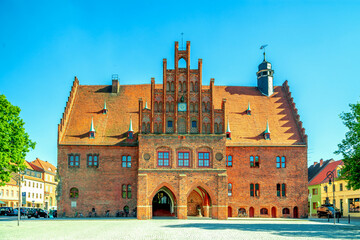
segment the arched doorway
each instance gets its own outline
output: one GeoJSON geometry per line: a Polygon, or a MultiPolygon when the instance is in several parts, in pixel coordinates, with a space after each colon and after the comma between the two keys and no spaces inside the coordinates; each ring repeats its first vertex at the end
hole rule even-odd
{"type": "Polygon", "coordinates": [[[254,208],[252,207],[250,207],[249,212],[249,217],[254,217],[254,208]]]}
{"type": "Polygon", "coordinates": [[[228,217],[232,217],[232,209],[229,205],[228,208],[228,217]]]}
{"type": "Polygon", "coordinates": [[[153,216],[166,216],[170,217],[175,216],[176,208],[176,200],[173,193],[167,188],[166,187],[162,187],[154,196],[152,202],[152,206],[153,216]]]}
{"type": "Polygon", "coordinates": [[[187,215],[190,216],[207,217],[211,217],[211,213],[210,209],[211,205],[211,200],[209,195],[206,190],[200,187],[196,187],[188,196],[187,201],[187,215]]]}
{"type": "Polygon", "coordinates": [[[272,218],[276,218],[277,217],[276,214],[276,209],[277,208],[273,207],[272,206],[271,213],[272,218]]]}
{"type": "Polygon", "coordinates": [[[298,218],[299,217],[298,214],[298,208],[296,205],[293,209],[293,216],[294,218],[298,218]]]}

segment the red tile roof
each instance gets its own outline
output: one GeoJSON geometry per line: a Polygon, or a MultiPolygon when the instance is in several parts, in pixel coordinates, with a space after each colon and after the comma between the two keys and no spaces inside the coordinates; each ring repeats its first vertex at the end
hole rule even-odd
{"type": "Polygon", "coordinates": [[[44,171],[54,173],[52,174],[56,174],[56,170],[57,168],[50,163],[46,161],[41,160],[37,158],[37,159],[31,162],[32,164],[37,166],[43,169],[44,171]]]}
{"type": "Polygon", "coordinates": [[[328,181],[327,177],[327,173],[330,171],[334,172],[335,178],[339,177],[337,175],[336,169],[339,165],[343,165],[342,159],[337,161],[331,162],[327,164],[325,168],[324,168],[310,181],[309,186],[314,185],[320,184],[325,182],[328,181]]]}
{"type": "MultiPolygon", "coordinates": [[[[214,105],[215,109],[221,109],[221,103],[223,98],[227,98],[226,107],[226,115],[229,119],[231,132],[231,140],[227,140],[227,146],[248,145],[282,146],[297,145],[306,145],[301,128],[301,124],[296,116],[297,111],[289,99],[289,94],[284,86],[275,86],[273,95],[269,97],[262,95],[256,87],[214,86],[214,105]],[[269,126],[271,134],[271,140],[264,140],[263,133],[266,128],[266,121],[269,120],[269,126]],[[250,101],[252,114],[247,116],[245,112],[250,101]]],[[[76,86],[76,92],[75,97],[70,99],[68,106],[72,106],[70,114],[67,109],[64,115],[67,119],[60,129],[66,130],[60,136],[59,143],[70,145],[120,145],[126,138],[126,133],[129,128],[130,114],[132,118],[134,133],[138,132],[138,99],[141,98],[150,104],[151,84],[144,84],[142,85],[121,85],[119,93],[111,93],[111,86],[95,85],[82,85],[76,86]],[[89,133],[92,116],[96,133],[95,139],[89,139],[89,133]],[[102,110],[106,99],[108,114],[102,114],[102,110]]],[[[156,89],[161,88],[163,84],[156,84],[156,89]]]]}

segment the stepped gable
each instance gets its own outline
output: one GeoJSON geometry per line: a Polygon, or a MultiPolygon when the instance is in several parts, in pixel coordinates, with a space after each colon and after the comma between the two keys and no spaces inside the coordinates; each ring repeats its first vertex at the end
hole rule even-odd
{"type": "Polygon", "coordinates": [[[145,101],[150,102],[151,84],[144,84],[142,85],[120,85],[119,93],[111,93],[111,85],[81,85],[78,87],[77,94],[75,99],[64,135],[60,140],[59,144],[84,145],[119,145],[126,144],[127,132],[129,128],[130,116],[132,117],[134,133],[138,133],[138,121],[139,113],[138,101],[140,97],[145,101]],[[96,135],[94,139],[89,139],[89,133],[92,117],[94,124],[96,135]],[[107,107],[107,115],[102,112],[105,99],[107,107]]]}
{"type": "Polygon", "coordinates": [[[251,146],[255,145],[270,146],[306,145],[307,144],[303,141],[295,120],[292,114],[291,108],[286,98],[286,94],[284,90],[281,86],[275,86],[273,95],[269,97],[265,96],[255,87],[221,86],[215,86],[215,91],[214,95],[215,99],[215,108],[220,108],[221,98],[226,98],[226,118],[228,118],[231,130],[231,139],[228,139],[226,145],[229,146],[251,146]],[[267,119],[268,121],[271,134],[271,140],[265,140],[264,135],[267,119]],[[247,109],[250,102],[251,108],[251,115],[247,115],[247,109]]]}
{"type": "Polygon", "coordinates": [[[335,173],[335,178],[337,178],[338,177],[336,172],[335,170],[338,166],[339,165],[343,165],[342,159],[337,161],[331,162],[330,163],[326,165],[326,167],[321,170],[318,174],[318,175],[313,178],[309,183],[309,186],[320,184],[325,182],[328,181],[327,178],[327,173],[330,171],[335,171],[335,173]]]}

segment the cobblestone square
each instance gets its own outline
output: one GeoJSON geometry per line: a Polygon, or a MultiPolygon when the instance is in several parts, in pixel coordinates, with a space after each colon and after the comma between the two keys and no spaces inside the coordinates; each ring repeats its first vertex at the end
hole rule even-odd
{"type": "Polygon", "coordinates": [[[0,221],[0,239],[98,239],[194,239],[198,240],[205,239],[309,239],[360,239],[360,221],[355,221],[351,224],[347,224],[346,219],[342,219],[339,223],[334,224],[333,222],[328,223],[326,219],[307,220],[281,219],[231,219],[226,221],[207,219],[194,219],[182,220],[161,218],[157,219],[140,221],[135,219],[58,219],[22,220],[19,228],[16,221],[0,221]]]}

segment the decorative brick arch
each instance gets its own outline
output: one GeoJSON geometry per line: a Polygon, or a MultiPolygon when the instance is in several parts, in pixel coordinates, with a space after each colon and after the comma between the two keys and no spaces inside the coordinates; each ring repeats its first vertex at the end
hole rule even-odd
{"type": "Polygon", "coordinates": [[[188,198],[192,191],[199,187],[206,191],[206,192],[209,196],[210,197],[210,201],[212,205],[217,204],[217,200],[212,190],[205,184],[201,182],[196,182],[190,186],[189,190],[186,195],[186,198],[188,198]]]}
{"type": "Polygon", "coordinates": [[[148,199],[149,199],[149,202],[153,202],[152,201],[155,195],[161,188],[165,187],[170,190],[170,191],[175,199],[174,200],[176,203],[178,198],[179,199],[178,195],[174,188],[169,184],[167,182],[163,182],[157,186],[151,194],[148,199]]]}

